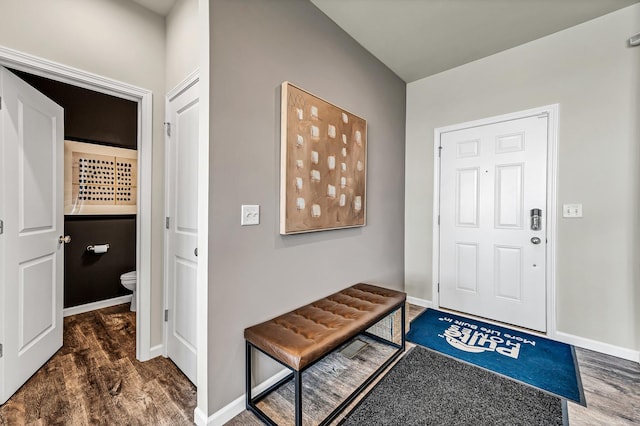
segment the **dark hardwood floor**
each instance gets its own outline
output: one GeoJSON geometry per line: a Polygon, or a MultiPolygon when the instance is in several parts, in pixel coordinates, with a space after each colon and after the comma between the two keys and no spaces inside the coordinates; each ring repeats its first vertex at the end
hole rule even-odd
{"type": "MultiPolygon", "coordinates": [[[[65,318],[64,345],[7,403],[0,407],[0,425],[191,425],[196,402],[196,389],[171,361],[161,357],[142,363],[135,360],[135,314],[130,312],[127,304],[65,318]]],[[[640,425],[640,364],[578,348],[577,353],[588,408],[569,402],[569,421],[572,426],[590,425],[640,425]]],[[[305,424],[315,424],[326,412],[325,400],[331,407],[352,383],[357,383],[379,359],[383,347],[372,343],[352,360],[345,359],[337,353],[318,364],[316,374],[305,385],[314,394],[305,424]],[[327,377],[335,379],[327,386],[327,377]],[[332,390],[324,396],[322,389],[332,390]]],[[[283,393],[263,402],[263,408],[284,424],[290,423],[281,416],[290,417],[289,390],[283,389],[283,393]]],[[[243,426],[263,424],[246,410],[227,424],[243,426]]],[[[410,305],[409,320],[421,312],[422,308],[410,305]]]]}
{"type": "Polygon", "coordinates": [[[181,425],[192,424],[193,414],[196,403],[196,389],[169,359],[158,357],[143,363],[135,359],[135,315],[126,304],[64,318],[64,345],[9,401],[0,407],[0,425],[181,425]]]}

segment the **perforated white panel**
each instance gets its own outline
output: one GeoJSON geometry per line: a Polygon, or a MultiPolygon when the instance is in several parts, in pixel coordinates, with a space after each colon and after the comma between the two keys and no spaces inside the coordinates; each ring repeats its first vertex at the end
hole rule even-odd
{"type": "Polygon", "coordinates": [[[137,195],[137,151],[133,150],[102,145],[72,141],[65,141],[65,214],[69,215],[78,214],[131,214],[136,213],[137,195]]]}

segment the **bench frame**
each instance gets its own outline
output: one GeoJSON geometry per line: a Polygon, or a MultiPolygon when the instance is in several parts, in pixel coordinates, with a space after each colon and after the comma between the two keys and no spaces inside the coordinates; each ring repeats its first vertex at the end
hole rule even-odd
{"type": "MultiPolygon", "coordinates": [[[[293,379],[295,391],[294,395],[295,425],[302,426],[303,415],[302,410],[302,373],[336,350],[327,353],[310,363],[300,370],[296,370],[276,359],[246,340],[246,384],[246,408],[267,424],[277,426],[278,424],[274,421],[256,405],[269,394],[293,379]],[[257,395],[252,397],[251,375],[252,371],[252,349],[255,349],[292,371],[287,376],[257,395]]],[[[389,358],[360,385],[337,407],[323,420],[319,424],[319,426],[327,425],[337,417],[349,404],[405,351],[405,324],[406,304],[404,300],[400,305],[393,306],[381,316],[378,322],[399,310],[401,311],[401,343],[399,344],[363,330],[357,335],[345,340],[339,344],[338,348],[359,335],[364,335],[377,341],[391,346],[397,349],[389,358]]]]}

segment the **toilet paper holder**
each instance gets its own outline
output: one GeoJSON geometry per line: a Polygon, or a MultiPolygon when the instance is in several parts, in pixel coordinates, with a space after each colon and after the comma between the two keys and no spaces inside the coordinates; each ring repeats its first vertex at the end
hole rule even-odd
{"type": "Polygon", "coordinates": [[[87,246],[86,250],[90,252],[99,253],[104,253],[110,248],[109,244],[97,244],[95,245],[91,245],[87,246]]]}

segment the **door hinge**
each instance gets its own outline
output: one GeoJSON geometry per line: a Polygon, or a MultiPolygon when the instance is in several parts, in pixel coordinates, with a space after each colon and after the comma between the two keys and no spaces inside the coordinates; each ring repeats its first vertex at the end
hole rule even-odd
{"type": "Polygon", "coordinates": [[[442,147],[443,146],[439,146],[438,149],[438,155],[439,159],[441,157],[442,147]]]}
{"type": "Polygon", "coordinates": [[[166,128],[166,132],[167,136],[171,136],[171,123],[169,122],[164,122],[166,128]]]}
{"type": "Polygon", "coordinates": [[[170,310],[166,309],[164,311],[164,321],[167,322],[168,322],[169,315],[169,311],[170,310]]]}
{"type": "Polygon", "coordinates": [[[440,290],[440,283],[437,283],[437,291],[439,294],[440,290]]]}
{"type": "Polygon", "coordinates": [[[438,215],[437,220],[438,227],[440,224],[440,215],[438,215]]]}
{"type": "Polygon", "coordinates": [[[0,95],[0,110],[2,110],[2,98],[0,95]]]}
{"type": "Polygon", "coordinates": [[[170,229],[170,217],[166,217],[165,220],[165,225],[166,229],[170,229]]]}
{"type": "Polygon", "coordinates": [[[1,236],[4,232],[4,224],[3,220],[0,220],[0,234],[1,236]]]}
{"type": "Polygon", "coordinates": [[[4,357],[3,356],[3,344],[0,344],[0,358],[4,357]]]}

